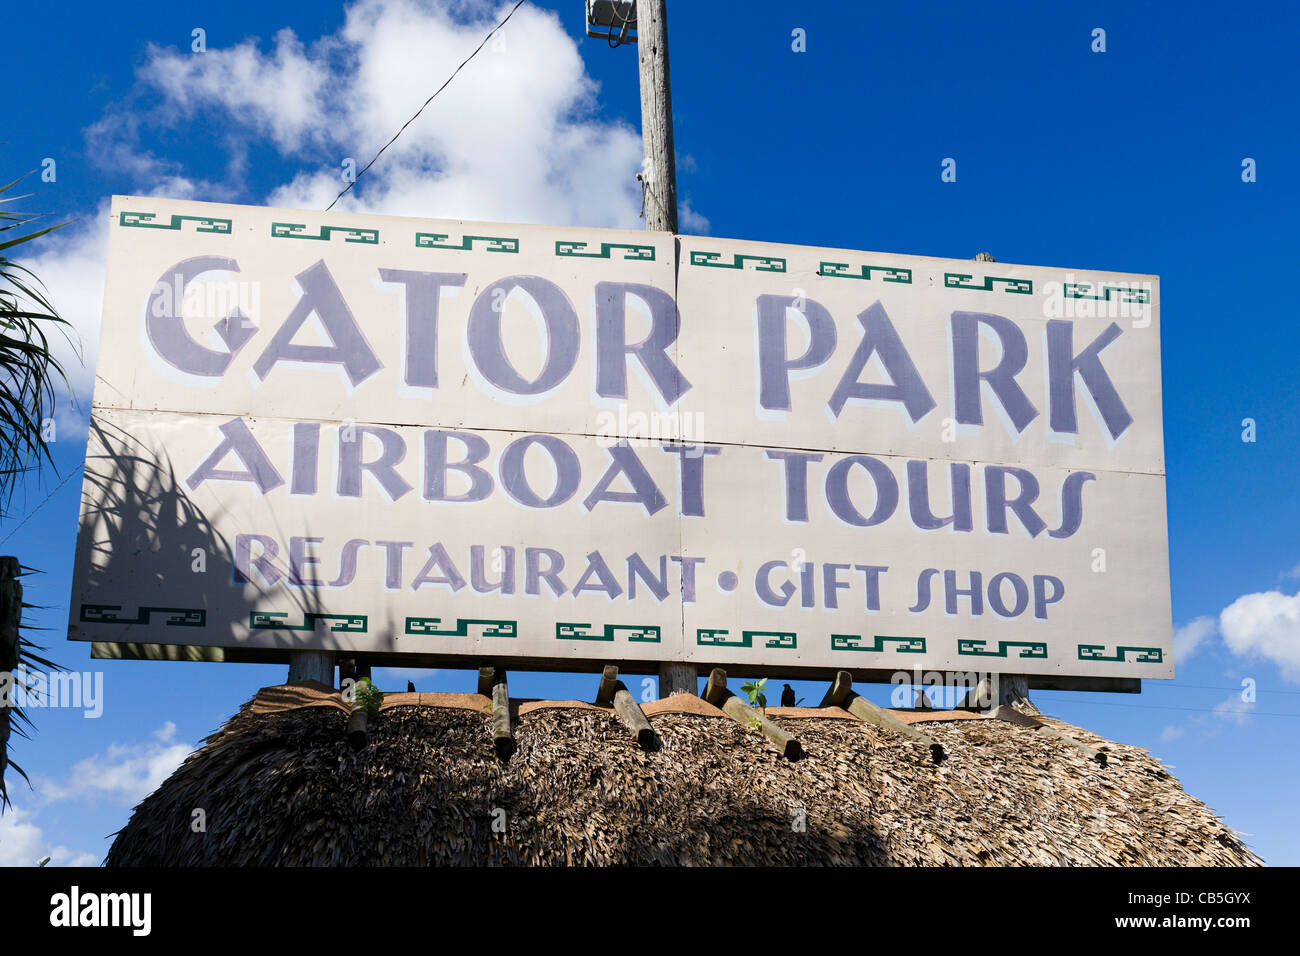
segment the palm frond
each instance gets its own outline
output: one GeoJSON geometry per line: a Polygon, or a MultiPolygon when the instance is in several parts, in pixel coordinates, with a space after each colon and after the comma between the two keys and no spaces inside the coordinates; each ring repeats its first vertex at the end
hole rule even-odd
{"type": "MultiPolygon", "coordinates": [[[[51,334],[61,334],[76,347],[69,323],[57,313],[37,275],[5,253],[62,227],[63,223],[31,229],[43,216],[5,209],[0,210],[0,518],[23,475],[53,463],[43,424],[52,416],[58,395],[73,396],[65,370],[51,352],[51,334]],[[20,230],[13,238],[2,238],[3,233],[20,230]]],[[[25,197],[3,195],[22,178],[0,187],[0,203],[25,197]]]]}
{"type": "MultiPolygon", "coordinates": [[[[71,398],[71,389],[64,369],[50,351],[50,335],[58,331],[76,348],[69,323],[57,314],[36,274],[7,255],[12,249],[52,232],[66,223],[32,228],[43,217],[38,214],[18,212],[8,207],[0,209],[0,518],[7,507],[19,482],[28,474],[53,463],[44,425],[55,409],[56,385],[71,398]]],[[[0,670],[11,683],[30,668],[58,669],[53,663],[38,652],[45,650],[21,633],[22,589],[18,577],[30,571],[11,557],[0,557],[4,572],[0,581],[0,605],[6,609],[6,621],[0,621],[0,670]]],[[[30,717],[10,699],[0,701],[0,812],[10,803],[4,774],[10,767],[27,780],[24,770],[11,760],[12,737],[26,737],[33,726],[30,717]]],[[[0,187],[0,202],[7,203],[23,197],[5,195],[17,181],[0,187]]]]}

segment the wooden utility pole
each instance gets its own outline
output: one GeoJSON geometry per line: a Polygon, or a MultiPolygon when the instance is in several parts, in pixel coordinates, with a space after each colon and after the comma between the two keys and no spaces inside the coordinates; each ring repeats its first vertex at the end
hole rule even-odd
{"type": "MultiPolygon", "coordinates": [[[[648,231],[676,233],[678,228],[675,161],[666,11],[666,0],[598,0],[587,4],[588,36],[606,40],[612,48],[635,42],[637,46],[642,119],[643,167],[637,177],[642,183],[645,226],[648,231]]],[[[660,698],[677,693],[698,693],[698,676],[694,664],[672,661],[659,663],[658,673],[660,698]]]]}
{"type": "MultiPolygon", "coordinates": [[[[645,225],[648,231],[677,233],[676,179],[666,12],[666,0],[636,0],[635,8],[642,120],[643,168],[639,176],[643,185],[645,225]]],[[[681,662],[662,662],[659,666],[659,697],[684,692],[696,694],[698,686],[695,666],[681,662]]]]}
{"type": "Polygon", "coordinates": [[[639,68],[644,160],[641,176],[645,195],[645,220],[647,230],[677,233],[676,181],[666,14],[666,0],[637,0],[635,7],[639,68]]]}

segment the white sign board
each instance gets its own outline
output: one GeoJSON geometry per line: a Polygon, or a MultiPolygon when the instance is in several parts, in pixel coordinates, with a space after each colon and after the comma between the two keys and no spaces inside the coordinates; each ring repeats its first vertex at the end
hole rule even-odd
{"type": "Polygon", "coordinates": [[[1172,676],[1156,278],[637,232],[407,219],[120,197],[113,201],[108,279],[70,619],[73,640],[274,650],[333,649],[441,660],[535,660],[539,665],[681,661],[776,670],[938,670],[1123,678],[1172,676]]]}

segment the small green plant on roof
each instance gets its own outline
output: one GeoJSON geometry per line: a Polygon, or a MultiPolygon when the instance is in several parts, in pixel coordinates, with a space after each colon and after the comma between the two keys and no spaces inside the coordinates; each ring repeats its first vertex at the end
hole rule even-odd
{"type": "Polygon", "coordinates": [[[360,678],[355,684],[355,701],[358,706],[364,707],[371,716],[376,716],[378,712],[384,696],[383,692],[377,689],[369,678],[360,678]]]}
{"type": "MultiPolygon", "coordinates": [[[[742,685],[742,691],[746,694],[750,706],[765,710],[767,703],[765,692],[766,678],[752,680],[742,685]]],[[[749,725],[756,730],[760,729],[762,725],[757,716],[753,715],[748,720],[749,725]]]]}

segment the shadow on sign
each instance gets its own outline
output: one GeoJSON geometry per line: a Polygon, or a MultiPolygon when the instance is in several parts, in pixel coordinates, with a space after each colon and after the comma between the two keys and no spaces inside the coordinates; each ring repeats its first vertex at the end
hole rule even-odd
{"type": "MultiPolygon", "coordinates": [[[[150,448],[115,424],[97,418],[91,421],[78,549],[78,579],[87,583],[73,601],[69,636],[119,645],[97,646],[96,656],[183,659],[225,659],[221,653],[199,652],[196,647],[238,647],[252,630],[274,631],[280,652],[308,646],[314,632],[329,620],[316,589],[276,587],[275,600],[287,613],[258,612],[267,593],[264,582],[235,583],[231,543],[218,533],[204,511],[188,496],[163,447],[150,448]]],[[[276,569],[285,577],[289,570],[277,564],[276,569]]]]}

